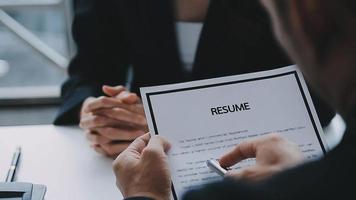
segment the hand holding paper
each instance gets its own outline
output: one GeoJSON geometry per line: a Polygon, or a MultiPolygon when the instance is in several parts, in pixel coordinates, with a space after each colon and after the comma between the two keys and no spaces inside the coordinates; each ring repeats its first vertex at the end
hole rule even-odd
{"type": "Polygon", "coordinates": [[[150,136],[148,133],[136,139],[122,154],[120,154],[114,162],[114,169],[117,179],[117,184],[125,198],[137,196],[143,196],[152,198],[158,200],[165,200],[169,199],[171,192],[171,184],[170,173],[166,154],[165,153],[170,147],[169,143],[159,136],[150,136]]]}
{"type": "MultiPolygon", "coordinates": [[[[206,160],[213,158],[217,159],[243,142],[247,140],[257,139],[271,133],[277,133],[296,144],[306,160],[318,159],[325,154],[328,148],[325,144],[323,132],[302,74],[296,67],[293,66],[270,71],[234,76],[177,84],[142,88],[141,93],[151,135],[160,135],[164,137],[173,145],[168,154],[168,158],[170,166],[173,185],[173,195],[175,199],[181,199],[185,191],[215,181],[222,178],[206,166],[206,160]]],[[[256,164],[255,159],[247,159],[238,163],[232,168],[240,171],[256,164]]],[[[284,163],[283,168],[296,163],[291,161],[288,166],[286,160],[282,159],[277,161],[284,163]]],[[[284,155],[274,154],[282,157],[284,155]]],[[[289,153],[294,154],[291,150],[289,153]]]]}

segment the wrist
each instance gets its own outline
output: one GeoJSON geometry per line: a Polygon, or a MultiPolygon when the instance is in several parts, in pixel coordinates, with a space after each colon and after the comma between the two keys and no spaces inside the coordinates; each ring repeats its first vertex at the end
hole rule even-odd
{"type": "Polygon", "coordinates": [[[170,196],[168,195],[165,196],[161,194],[156,195],[156,194],[149,192],[136,192],[138,193],[131,194],[126,196],[125,199],[134,199],[136,197],[144,197],[148,199],[157,200],[169,200],[170,198],[170,196]]]}
{"type": "Polygon", "coordinates": [[[148,197],[136,196],[138,197],[132,197],[126,198],[123,200],[155,200],[153,199],[148,197]]]}

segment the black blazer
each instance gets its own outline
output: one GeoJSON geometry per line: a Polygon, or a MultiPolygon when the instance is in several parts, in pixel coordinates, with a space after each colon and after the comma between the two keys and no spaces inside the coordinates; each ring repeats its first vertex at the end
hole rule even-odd
{"type": "MultiPolygon", "coordinates": [[[[251,183],[244,181],[239,181],[228,179],[205,186],[199,189],[193,190],[185,194],[183,200],[274,200],[295,200],[344,199],[356,199],[355,189],[356,170],[356,111],[353,117],[347,120],[348,129],[341,143],[333,150],[326,155],[323,159],[294,168],[276,175],[265,181],[257,183],[251,183]]],[[[153,200],[153,199],[145,197],[132,197],[125,200],[153,200]]]]}
{"type": "MultiPolygon", "coordinates": [[[[257,0],[211,0],[207,16],[204,24],[199,43],[192,74],[188,75],[184,73],[177,47],[172,1],[164,0],[75,0],[75,19],[73,25],[73,35],[78,47],[78,52],[69,67],[69,78],[62,87],[62,93],[63,103],[54,124],[74,124],[78,123],[79,110],[83,100],[90,96],[102,96],[101,88],[102,84],[113,85],[125,85],[127,71],[130,65],[134,70],[134,78],[132,84],[132,91],[139,93],[139,87],[224,76],[271,69],[286,66],[292,63],[286,57],[273,36],[270,26],[268,17],[257,0]]],[[[333,114],[327,107],[316,99],[320,116],[325,125],[332,118],[333,114]]]]}
{"type": "Polygon", "coordinates": [[[348,129],[342,141],[337,148],[328,153],[323,159],[289,170],[259,184],[248,183],[240,181],[228,180],[218,183],[214,183],[199,190],[191,191],[186,194],[184,200],[224,200],[230,199],[261,200],[261,199],[270,200],[306,200],[329,199],[356,199],[355,189],[356,171],[356,111],[352,119],[347,121],[348,129]]]}

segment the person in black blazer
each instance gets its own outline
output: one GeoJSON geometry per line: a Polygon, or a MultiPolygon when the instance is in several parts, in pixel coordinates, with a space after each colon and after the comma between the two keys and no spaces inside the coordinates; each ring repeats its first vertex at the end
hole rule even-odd
{"type": "MultiPolygon", "coordinates": [[[[296,62],[314,86],[342,116],[347,125],[347,130],[341,143],[334,149],[327,153],[325,157],[315,161],[298,165],[301,155],[297,147],[277,135],[271,135],[241,143],[233,150],[222,157],[219,161],[222,166],[229,167],[242,159],[251,158],[256,158],[256,165],[245,168],[239,172],[230,171],[225,180],[189,192],[185,195],[184,200],[240,199],[249,200],[286,200],[345,199],[355,199],[356,161],[356,61],[355,57],[356,47],[356,2],[351,0],[341,0],[337,1],[329,0],[261,0],[271,15],[276,34],[282,44],[289,54],[296,62]]],[[[117,184],[126,199],[147,200],[154,199],[158,200],[169,199],[171,183],[167,160],[165,153],[169,148],[169,143],[159,136],[144,135],[135,140],[114,162],[114,169],[117,176],[117,184]]]]}
{"type": "MultiPolygon", "coordinates": [[[[114,157],[122,151],[137,137],[147,132],[147,125],[139,96],[139,87],[172,83],[246,73],[283,67],[291,64],[273,37],[267,15],[260,5],[257,0],[156,0],[144,1],[122,0],[75,0],[75,19],[73,25],[73,35],[78,47],[78,52],[69,66],[69,78],[62,87],[62,94],[63,102],[55,121],[55,125],[78,124],[85,130],[93,148],[99,152],[114,157]],[[175,20],[196,21],[204,21],[195,58],[192,71],[185,72],[178,46],[177,35],[174,24],[175,20]],[[127,76],[129,70],[133,70],[133,77],[130,83],[130,89],[122,87],[108,87],[104,85],[118,86],[128,83],[127,76]]],[[[335,113],[318,98],[313,98],[323,125],[327,125],[335,113]]]]}

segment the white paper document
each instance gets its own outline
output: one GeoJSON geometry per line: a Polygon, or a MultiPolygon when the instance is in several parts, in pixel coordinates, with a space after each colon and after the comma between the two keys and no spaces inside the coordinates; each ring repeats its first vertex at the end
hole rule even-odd
{"type": "MultiPolygon", "coordinates": [[[[206,161],[212,158],[217,159],[243,141],[251,139],[274,132],[279,133],[289,140],[298,144],[300,149],[308,160],[317,159],[324,155],[328,148],[324,139],[324,135],[309,93],[301,72],[294,66],[274,70],[234,76],[176,84],[141,88],[141,93],[150,132],[164,137],[173,145],[168,153],[173,185],[173,195],[175,199],[181,199],[185,191],[220,179],[222,178],[206,166],[206,161]]],[[[240,163],[232,168],[237,170],[254,164],[255,159],[250,159],[240,163]]]]}

